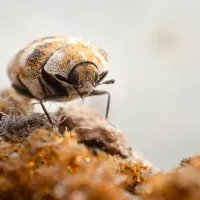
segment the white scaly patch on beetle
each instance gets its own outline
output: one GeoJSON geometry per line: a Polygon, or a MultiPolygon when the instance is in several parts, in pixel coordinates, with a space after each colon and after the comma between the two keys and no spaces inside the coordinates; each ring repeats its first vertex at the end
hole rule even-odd
{"type": "Polygon", "coordinates": [[[90,81],[86,81],[84,84],[84,87],[79,88],[79,91],[80,93],[92,91],[93,87],[94,86],[92,86],[90,81]]]}
{"type": "Polygon", "coordinates": [[[26,85],[26,86],[31,92],[35,97],[40,98],[42,95],[42,90],[37,78],[35,79],[24,79],[22,78],[21,80],[24,85],[26,85]]]}
{"type": "Polygon", "coordinates": [[[41,42],[38,42],[34,43],[26,48],[25,48],[24,52],[20,55],[19,62],[20,66],[24,66],[26,64],[26,60],[28,57],[34,50],[37,46],[41,44],[41,42]]]}
{"type": "MultiPolygon", "coordinates": [[[[16,75],[16,70],[13,71],[13,65],[14,67],[17,61],[18,63],[18,57],[17,59],[15,54],[10,60],[8,64],[8,73],[10,78],[13,82],[14,83],[19,83],[19,82],[16,75]]],[[[17,72],[19,69],[20,68],[17,68],[17,72]]]]}
{"type": "Polygon", "coordinates": [[[44,67],[44,69],[48,72],[52,74],[60,74],[60,70],[59,63],[62,62],[63,58],[64,59],[65,54],[62,50],[62,49],[59,50],[54,52],[54,53],[49,59],[44,67]]]}
{"type": "MultiPolygon", "coordinates": [[[[97,49],[95,47],[97,46],[93,47],[95,46],[90,43],[81,39],[82,38],[70,37],[69,37],[67,42],[65,43],[68,44],[76,44],[81,43],[85,46],[86,46],[90,49],[92,50],[95,55],[95,56],[99,57],[102,61],[102,62],[104,65],[108,63],[107,62],[105,59],[97,49]]],[[[82,55],[81,52],[80,55],[82,55]]]]}
{"type": "MultiPolygon", "coordinates": [[[[101,52],[98,52],[95,48],[91,48],[95,55],[95,56],[100,58],[102,62],[102,66],[103,67],[99,68],[99,72],[100,74],[105,71],[106,71],[106,68],[107,62],[104,57],[99,53],[101,52]]],[[[95,63],[96,59],[97,58],[93,58],[93,62],[95,63]]]]}
{"type": "Polygon", "coordinates": [[[59,41],[64,41],[67,39],[65,38],[49,38],[51,39],[47,39],[40,41],[36,42],[32,44],[26,48],[25,47],[25,51],[21,54],[19,61],[19,63],[22,67],[23,66],[26,64],[26,59],[27,59],[29,55],[31,55],[36,47],[43,44],[48,43],[59,41]]]}
{"type": "Polygon", "coordinates": [[[98,56],[102,61],[103,65],[106,65],[107,63],[107,62],[103,56],[98,50],[91,46],[91,49],[97,58],[98,56]]]}
{"type": "MultiPolygon", "coordinates": [[[[104,73],[107,63],[107,62],[103,56],[96,48],[99,48],[95,46],[90,43],[79,38],[73,37],[69,37],[69,41],[68,39],[67,44],[72,44],[77,45],[75,44],[81,43],[88,48],[92,50],[95,56],[92,61],[92,62],[97,63],[97,61],[96,57],[100,58],[101,61],[103,66],[101,66],[103,67],[99,69],[101,74],[103,71],[104,73]]],[[[81,52],[78,53],[82,56],[84,57],[82,58],[86,58],[83,55],[85,54],[81,52]]],[[[70,64],[70,65],[74,63],[73,62],[71,63],[70,64]]]]}
{"type": "Polygon", "coordinates": [[[99,48],[97,46],[90,44],[92,43],[84,42],[84,44],[87,48],[91,49],[95,56],[92,61],[92,62],[97,63],[97,61],[96,57],[100,58],[100,59],[102,63],[102,68],[99,69],[101,74],[103,72],[104,72],[106,68],[107,63],[108,63],[101,53],[95,48],[99,48]]]}
{"type": "Polygon", "coordinates": [[[74,44],[81,43],[85,43],[84,40],[80,39],[82,38],[74,37],[69,37],[67,43],[68,44],[74,44]]]}
{"type": "Polygon", "coordinates": [[[86,56],[84,52],[78,52],[81,57],[83,57],[83,59],[86,59],[86,56]]]}
{"type": "Polygon", "coordinates": [[[97,46],[90,43],[86,41],[80,40],[82,39],[77,39],[76,42],[78,43],[79,42],[83,44],[85,46],[92,50],[96,57],[99,57],[102,61],[103,65],[106,65],[107,63],[107,62],[103,56],[96,48],[99,48],[97,46]]]}

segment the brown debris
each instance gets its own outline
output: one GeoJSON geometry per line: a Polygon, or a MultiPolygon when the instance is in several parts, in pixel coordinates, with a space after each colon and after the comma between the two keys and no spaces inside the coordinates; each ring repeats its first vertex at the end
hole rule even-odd
{"type": "Polygon", "coordinates": [[[14,89],[10,88],[8,89],[6,89],[0,92],[0,112],[2,112],[6,114],[15,115],[19,115],[27,113],[28,111],[32,111],[31,103],[30,99],[27,98],[18,94],[14,89]]]}
{"type": "Polygon", "coordinates": [[[141,197],[141,200],[179,200],[177,199],[184,200],[199,200],[200,198],[200,172],[195,169],[194,167],[189,166],[183,169],[177,169],[169,173],[164,174],[164,173],[157,174],[151,177],[148,182],[146,187],[148,192],[141,197]]]}
{"type": "Polygon", "coordinates": [[[40,128],[45,128],[49,129],[52,127],[51,126],[44,115],[43,114],[39,114],[33,113],[29,115],[23,115],[15,116],[3,114],[1,114],[0,119],[0,141],[4,140],[5,141],[18,141],[22,140],[31,134],[35,129],[40,128]]]}
{"type": "Polygon", "coordinates": [[[200,155],[194,155],[194,156],[187,158],[182,159],[181,164],[180,162],[180,167],[183,167],[181,168],[188,166],[192,166],[199,170],[200,170],[200,155]]]}
{"type": "Polygon", "coordinates": [[[199,200],[200,198],[200,156],[196,155],[189,158],[185,159],[182,160],[180,166],[170,172],[166,173],[158,173],[152,176],[149,176],[146,181],[146,185],[143,181],[143,186],[145,187],[146,191],[144,195],[142,195],[141,200],[179,200],[177,199],[186,200],[199,200]]]}
{"type": "MultiPolygon", "coordinates": [[[[129,148],[122,133],[93,111],[84,109],[65,110],[67,111],[61,114],[62,109],[51,117],[55,119],[58,129],[52,128],[44,114],[31,113],[27,114],[24,108],[24,112],[12,113],[9,107],[6,113],[1,112],[0,121],[0,199],[28,199],[41,200],[45,199],[60,200],[68,199],[70,200],[81,199],[79,200],[107,199],[116,200],[120,199],[125,200],[132,200],[136,197],[129,193],[128,190],[136,195],[135,187],[139,184],[143,182],[143,176],[150,168],[134,160],[135,163],[122,158],[133,158],[131,148],[129,148]],[[125,167],[126,161],[130,168],[125,167]],[[61,124],[59,126],[59,120],[61,120],[61,124]]],[[[21,98],[16,98],[16,105],[20,104],[21,98]]],[[[3,103],[10,104],[11,96],[3,103]]],[[[27,111],[29,106],[27,103],[27,111]]]]}
{"type": "Polygon", "coordinates": [[[128,177],[129,178],[127,183],[127,187],[126,187],[128,191],[134,194],[138,194],[140,193],[139,189],[137,192],[137,186],[141,185],[140,184],[145,182],[146,180],[147,175],[151,174],[151,168],[150,168],[147,166],[143,165],[140,163],[123,162],[119,164],[119,169],[122,174],[126,174],[128,177]]]}
{"type": "Polygon", "coordinates": [[[126,177],[121,174],[117,173],[115,169],[118,165],[118,161],[110,156],[105,154],[99,157],[94,156],[84,145],[77,144],[75,136],[67,133],[63,136],[59,136],[54,132],[50,132],[44,129],[39,129],[21,143],[12,143],[4,142],[0,143],[0,193],[1,199],[67,199],[71,200],[78,199],[82,200],[111,199],[115,200],[119,199],[130,200],[132,199],[131,195],[126,192],[123,188],[126,177]]]}
{"type": "Polygon", "coordinates": [[[84,108],[72,108],[70,109],[60,109],[57,115],[64,115],[61,119],[62,123],[60,124],[59,129],[62,134],[66,127],[68,131],[73,131],[77,133],[77,137],[79,142],[91,147],[95,147],[107,152],[112,155],[119,155],[124,158],[128,158],[131,154],[131,149],[128,145],[126,141],[122,132],[118,130],[110,124],[100,115],[96,112],[92,110],[84,108]]]}

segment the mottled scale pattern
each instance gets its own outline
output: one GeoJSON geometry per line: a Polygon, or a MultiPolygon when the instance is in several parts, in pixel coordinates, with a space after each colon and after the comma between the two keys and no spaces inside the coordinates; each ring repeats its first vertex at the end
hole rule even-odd
{"type": "Polygon", "coordinates": [[[105,71],[105,65],[107,62],[107,55],[105,51],[97,47],[85,42],[80,39],[70,37],[60,36],[52,36],[48,37],[41,38],[30,43],[17,53],[14,57],[9,64],[8,70],[9,76],[13,83],[14,84],[20,87],[26,87],[30,92],[34,96],[39,99],[43,96],[42,91],[40,85],[38,81],[38,77],[40,74],[43,67],[48,73],[53,74],[58,74],[62,75],[67,78],[72,68],[76,65],[82,62],[90,62],[94,63],[97,67],[99,73],[105,71]]]}
{"type": "Polygon", "coordinates": [[[84,42],[80,41],[69,40],[63,47],[54,53],[48,61],[44,67],[46,71],[52,74],[56,74],[58,73],[63,76],[67,78],[69,74],[73,67],[82,62],[91,62],[95,64],[100,74],[104,71],[105,71],[106,63],[107,63],[106,59],[103,54],[100,53],[100,49],[97,48],[91,45],[84,42]]]}
{"type": "Polygon", "coordinates": [[[42,38],[34,41],[29,44],[24,48],[17,53],[17,54],[10,63],[8,69],[9,75],[14,84],[15,84],[23,88],[24,86],[29,89],[29,90],[36,98],[40,98],[42,95],[42,91],[39,84],[38,80],[38,76],[40,72],[41,68],[41,67],[55,51],[59,49],[65,43],[67,39],[66,37],[45,37],[47,38],[42,38]],[[19,77],[20,81],[24,84],[22,86],[17,77],[19,77]]]}

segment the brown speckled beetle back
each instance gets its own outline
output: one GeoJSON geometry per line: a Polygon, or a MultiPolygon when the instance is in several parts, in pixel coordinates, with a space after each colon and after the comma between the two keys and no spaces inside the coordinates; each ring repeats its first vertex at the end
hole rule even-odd
{"type": "Polygon", "coordinates": [[[34,41],[18,52],[10,63],[8,69],[9,76],[12,82],[13,87],[20,93],[32,98],[38,99],[51,124],[53,123],[48,113],[43,104],[43,102],[52,100],[59,101],[69,101],[81,97],[108,94],[108,99],[106,113],[106,118],[108,115],[110,100],[110,94],[106,91],[93,89],[100,84],[110,84],[114,83],[114,80],[109,80],[102,83],[102,81],[108,73],[106,66],[107,62],[107,55],[105,51],[93,45],[79,39],[61,36],[56,36],[54,37],[46,37],[34,41]]]}

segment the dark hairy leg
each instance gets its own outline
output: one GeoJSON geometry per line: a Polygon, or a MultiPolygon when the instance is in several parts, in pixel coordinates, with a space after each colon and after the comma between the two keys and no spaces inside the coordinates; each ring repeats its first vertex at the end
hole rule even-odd
{"type": "MultiPolygon", "coordinates": [[[[57,100],[64,97],[68,97],[68,95],[67,90],[63,90],[63,89],[59,87],[58,83],[56,83],[54,82],[51,86],[53,85],[54,86],[54,90],[56,90],[56,94],[48,95],[46,89],[46,87],[44,87],[48,84],[44,81],[42,76],[39,76],[38,79],[39,83],[43,93],[43,97],[40,100],[40,102],[41,106],[49,121],[52,125],[53,127],[53,123],[52,120],[49,115],[49,114],[44,105],[43,102],[48,101],[57,100]]],[[[49,79],[48,80],[51,84],[51,80],[49,79]]]]}
{"type": "Polygon", "coordinates": [[[54,95],[44,96],[41,100],[40,98],[40,103],[42,108],[48,119],[51,125],[52,124],[53,125],[52,119],[51,118],[43,103],[44,102],[46,101],[57,100],[61,98],[66,97],[66,94],[56,94],[54,95]]]}
{"type": "Polygon", "coordinates": [[[42,80],[41,77],[38,77],[38,80],[43,93],[43,99],[42,97],[39,101],[42,108],[49,121],[52,126],[53,126],[53,123],[51,118],[43,103],[44,97],[48,95],[47,94],[43,83],[42,84],[42,80]]]}
{"type": "Polygon", "coordinates": [[[53,126],[53,123],[51,118],[45,107],[43,103],[43,101],[41,98],[40,103],[40,104],[43,110],[49,121],[52,126],[53,126]]]}
{"type": "Polygon", "coordinates": [[[53,95],[45,96],[41,99],[40,100],[40,104],[43,110],[49,121],[52,126],[53,126],[53,123],[51,118],[43,103],[44,102],[46,101],[57,100],[61,98],[66,97],[66,94],[57,94],[53,95]]]}
{"type": "Polygon", "coordinates": [[[104,90],[93,90],[90,94],[89,96],[95,96],[104,95],[108,95],[107,103],[105,116],[107,120],[108,117],[110,105],[111,96],[109,92],[104,90]]]}

